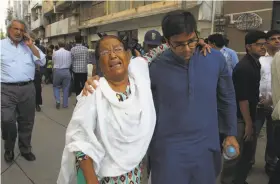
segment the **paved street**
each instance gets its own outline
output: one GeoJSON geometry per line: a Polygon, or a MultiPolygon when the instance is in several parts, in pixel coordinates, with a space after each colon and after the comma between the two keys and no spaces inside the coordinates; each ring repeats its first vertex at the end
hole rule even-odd
{"type": "MultiPolygon", "coordinates": [[[[75,101],[75,97],[74,92],[70,99],[69,109],[61,109],[59,110],[55,109],[53,94],[51,85],[43,85],[43,101],[42,112],[36,113],[36,120],[33,133],[32,146],[33,144],[33,151],[36,155],[37,159],[35,162],[29,162],[22,158],[19,154],[18,148],[16,146],[16,157],[15,162],[8,166],[3,159],[3,155],[1,156],[1,177],[2,184],[55,184],[60,167],[60,162],[64,144],[65,130],[68,123],[71,117],[75,101]]],[[[267,178],[264,172],[263,166],[264,164],[263,157],[264,159],[264,143],[265,139],[262,133],[259,140],[256,164],[253,169],[248,180],[249,184],[267,184],[267,178]]],[[[3,153],[3,144],[1,144],[2,153],[3,153]]]]}

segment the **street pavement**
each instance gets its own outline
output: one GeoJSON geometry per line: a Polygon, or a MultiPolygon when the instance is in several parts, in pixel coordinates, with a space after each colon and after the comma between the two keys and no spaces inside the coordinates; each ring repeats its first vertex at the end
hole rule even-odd
{"type": "MultiPolygon", "coordinates": [[[[15,161],[11,164],[6,163],[3,158],[3,141],[1,147],[2,152],[1,155],[1,184],[55,184],[57,179],[58,174],[60,167],[61,157],[64,146],[65,136],[65,131],[71,117],[75,102],[75,94],[73,93],[69,100],[69,108],[57,110],[55,107],[55,103],[53,95],[52,86],[50,85],[43,85],[43,90],[42,94],[43,98],[42,112],[36,112],[35,124],[34,127],[32,141],[33,151],[37,158],[35,162],[29,162],[19,155],[18,147],[15,148],[15,161]]],[[[265,135],[263,131],[259,139],[257,152],[256,163],[250,174],[248,180],[249,184],[268,184],[268,179],[264,172],[264,165],[265,135]]],[[[146,179],[141,184],[147,184],[146,179]]]]}

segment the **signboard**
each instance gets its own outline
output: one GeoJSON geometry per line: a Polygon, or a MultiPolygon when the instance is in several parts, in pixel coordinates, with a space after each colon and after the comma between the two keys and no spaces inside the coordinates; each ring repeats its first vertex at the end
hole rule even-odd
{"type": "Polygon", "coordinates": [[[262,18],[258,15],[254,13],[245,13],[241,15],[240,15],[235,22],[236,28],[240,30],[244,30],[245,31],[259,28],[262,23],[262,18]]]}

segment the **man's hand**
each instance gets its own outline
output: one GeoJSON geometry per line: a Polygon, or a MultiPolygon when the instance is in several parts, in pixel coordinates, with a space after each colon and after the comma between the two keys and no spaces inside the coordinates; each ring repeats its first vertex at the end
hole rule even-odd
{"type": "Polygon", "coordinates": [[[236,155],[235,158],[239,156],[240,152],[240,148],[238,143],[235,137],[236,136],[227,136],[224,141],[223,144],[223,149],[225,150],[228,146],[232,146],[234,147],[236,151],[236,155]]]}
{"type": "Polygon", "coordinates": [[[244,140],[247,141],[251,141],[253,137],[253,127],[252,122],[250,123],[245,123],[245,129],[244,140]]]}
{"type": "Polygon", "coordinates": [[[92,77],[91,77],[87,80],[83,89],[82,95],[85,96],[89,95],[88,94],[88,92],[93,93],[94,90],[92,89],[96,89],[98,85],[98,82],[100,78],[97,74],[96,76],[92,77]]]}
{"type": "Polygon", "coordinates": [[[28,38],[24,40],[24,43],[29,47],[33,46],[33,40],[28,33],[24,33],[24,37],[28,38]]]}

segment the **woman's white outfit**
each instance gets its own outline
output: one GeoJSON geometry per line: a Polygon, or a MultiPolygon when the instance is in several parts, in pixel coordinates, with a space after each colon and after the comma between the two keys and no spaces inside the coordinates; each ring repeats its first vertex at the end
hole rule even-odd
{"type": "Polygon", "coordinates": [[[60,171],[57,184],[68,184],[76,176],[75,167],[75,151],[81,151],[93,159],[95,172],[101,178],[107,176],[118,176],[128,172],[135,168],[142,160],[146,153],[154,131],[156,121],[156,117],[150,84],[148,64],[143,58],[138,57],[131,60],[129,66],[129,77],[131,90],[131,94],[127,100],[119,102],[115,93],[108,84],[105,78],[100,78],[99,85],[92,95],[84,96],[79,96],[73,115],[66,132],[66,141],[63,153],[60,171]]]}

